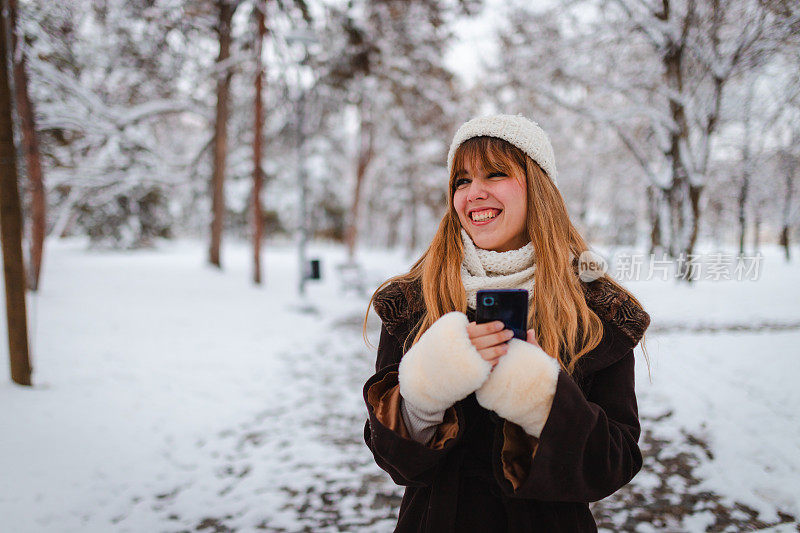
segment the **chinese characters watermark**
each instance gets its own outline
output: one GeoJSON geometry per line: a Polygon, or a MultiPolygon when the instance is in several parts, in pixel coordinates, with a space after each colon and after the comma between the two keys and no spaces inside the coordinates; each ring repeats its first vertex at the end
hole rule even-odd
{"type": "Polygon", "coordinates": [[[658,257],[654,254],[623,252],[615,253],[610,263],[594,251],[581,252],[578,262],[578,270],[581,281],[590,282],[607,273],[620,282],[659,279],[665,281],[671,279],[689,279],[695,281],[705,280],[712,281],[756,281],[759,277],[764,254],[759,252],[753,255],[741,255],[734,253],[715,252],[686,254],[682,252],[678,257],[670,258],[664,253],[658,257]]]}

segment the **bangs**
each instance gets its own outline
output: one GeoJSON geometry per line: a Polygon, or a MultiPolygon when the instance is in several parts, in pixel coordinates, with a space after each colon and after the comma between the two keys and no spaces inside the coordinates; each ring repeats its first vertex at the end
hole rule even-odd
{"type": "Polygon", "coordinates": [[[466,162],[470,162],[472,167],[482,170],[484,173],[501,172],[511,176],[514,169],[524,175],[525,163],[525,154],[515,146],[505,140],[494,137],[484,136],[469,138],[459,146],[454,155],[450,187],[452,195],[455,187],[455,177],[466,171],[466,162]]]}

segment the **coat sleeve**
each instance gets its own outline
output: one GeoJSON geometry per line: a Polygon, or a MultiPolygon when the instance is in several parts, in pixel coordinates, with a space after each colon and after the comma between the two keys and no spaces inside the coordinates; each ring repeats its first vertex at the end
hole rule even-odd
{"type": "Polygon", "coordinates": [[[496,475],[505,493],[511,497],[565,502],[569,501],[588,502],[598,501],[612,494],[631,480],[642,467],[642,457],[638,444],[640,429],[634,385],[634,358],[633,347],[627,347],[624,355],[614,363],[595,372],[590,393],[586,396],[574,380],[563,370],[559,371],[555,395],[550,413],[539,438],[528,435],[518,426],[505,420],[502,430],[502,449],[499,453],[501,459],[495,463],[496,475]]]}
{"type": "Polygon", "coordinates": [[[461,439],[464,431],[463,413],[459,403],[446,410],[443,423],[439,425],[433,438],[427,445],[416,441],[411,438],[401,416],[398,374],[399,364],[402,354],[402,343],[383,325],[381,331],[375,374],[366,382],[363,392],[369,416],[364,429],[364,438],[378,465],[390,475],[395,483],[406,486],[426,486],[431,485],[437,465],[461,439]]]}

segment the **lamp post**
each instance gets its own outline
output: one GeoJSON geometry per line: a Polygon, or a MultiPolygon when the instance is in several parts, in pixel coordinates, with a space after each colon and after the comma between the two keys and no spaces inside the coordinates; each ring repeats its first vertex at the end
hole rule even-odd
{"type": "MultiPolygon", "coordinates": [[[[300,237],[298,249],[300,274],[298,290],[301,297],[305,296],[305,284],[309,276],[309,268],[306,253],[308,238],[307,198],[308,194],[303,148],[305,139],[304,125],[305,90],[302,86],[300,63],[296,68],[296,84],[298,92],[297,105],[297,122],[296,143],[298,180],[300,188],[300,237]]],[[[302,47],[303,53],[303,61],[308,58],[308,46],[319,42],[316,36],[308,30],[296,30],[288,33],[285,37],[287,44],[299,43],[302,47]]]]}

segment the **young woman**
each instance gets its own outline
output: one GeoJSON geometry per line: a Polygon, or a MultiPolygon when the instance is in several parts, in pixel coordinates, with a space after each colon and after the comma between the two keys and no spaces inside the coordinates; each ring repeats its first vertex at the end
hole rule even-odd
{"type": "Polygon", "coordinates": [[[448,157],[449,183],[448,208],[428,249],[407,273],[389,280],[370,299],[382,322],[375,372],[363,389],[369,417],[363,436],[376,461],[404,490],[396,532],[567,532],[598,531],[587,503],[605,498],[629,482],[641,468],[642,458],[638,445],[640,430],[634,386],[634,350],[649,324],[649,317],[636,298],[605,274],[587,282],[579,276],[578,259],[588,246],[570,221],[557,185],[553,151],[547,135],[533,122],[521,116],[499,115],[470,119],[455,134],[448,157]],[[515,338],[500,322],[475,324],[476,290],[491,288],[523,288],[529,291],[529,328],[526,342],[515,338]]]}

